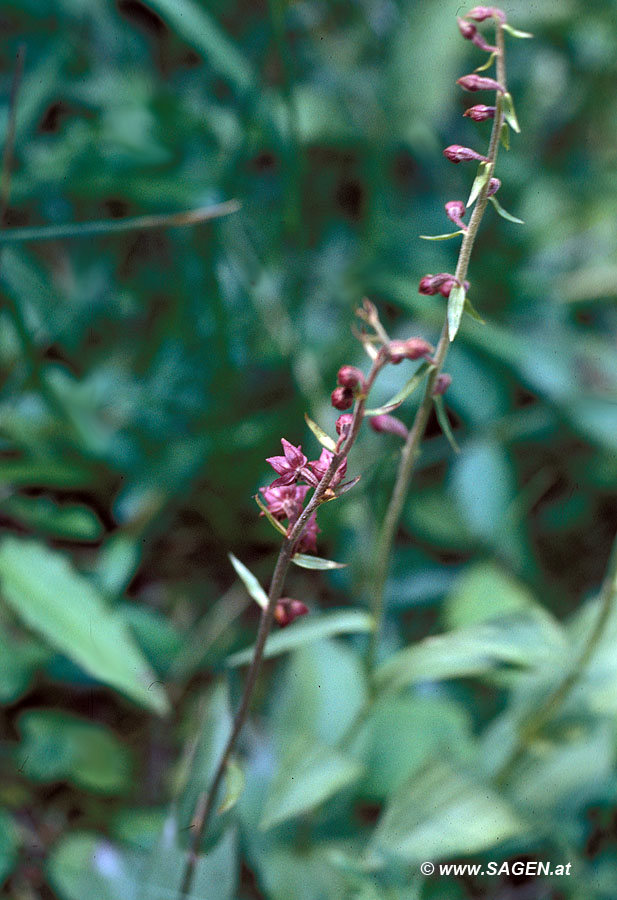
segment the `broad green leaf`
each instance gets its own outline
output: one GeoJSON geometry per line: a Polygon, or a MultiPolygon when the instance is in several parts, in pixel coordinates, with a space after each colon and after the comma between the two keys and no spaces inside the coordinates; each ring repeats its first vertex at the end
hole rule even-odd
{"type": "Polygon", "coordinates": [[[516,133],[520,133],[520,127],[517,119],[512,97],[510,93],[506,93],[502,95],[503,111],[506,121],[516,133]]]}
{"type": "Polygon", "coordinates": [[[80,541],[97,541],[102,535],[103,527],[97,516],[89,507],[79,504],[60,504],[48,497],[33,497],[15,494],[3,502],[2,507],[4,512],[22,522],[31,529],[48,534],[54,537],[80,541]]]}
{"type": "Polygon", "coordinates": [[[418,368],[414,374],[403,387],[385,404],[377,408],[365,410],[365,415],[370,416],[384,415],[397,409],[418,387],[433,367],[431,364],[425,361],[418,368]]]}
{"type": "Polygon", "coordinates": [[[238,801],[242,793],[245,782],[244,771],[232,757],[227,764],[225,772],[224,795],[223,800],[218,810],[219,815],[233,808],[238,801]]]}
{"type": "Polygon", "coordinates": [[[477,311],[467,296],[466,295],[464,305],[464,313],[466,313],[472,318],[476,321],[483,325],[486,325],[486,321],[482,317],[477,311]]]}
{"type": "Polygon", "coordinates": [[[466,568],[454,584],[445,601],[444,615],[448,628],[455,629],[484,622],[507,615],[539,608],[532,594],[526,587],[497,565],[491,562],[481,562],[466,568]]]}
{"type": "Polygon", "coordinates": [[[448,299],[447,314],[448,322],[449,338],[451,342],[455,339],[464,310],[465,296],[465,290],[464,286],[456,284],[451,289],[448,299]]]}
{"type": "Polygon", "coordinates": [[[345,563],[341,563],[306,554],[296,553],[292,558],[292,562],[302,568],[320,570],[328,570],[345,568],[348,565],[345,563]]]}
{"type": "Polygon", "coordinates": [[[529,826],[519,818],[514,809],[489,786],[478,781],[463,772],[456,771],[449,763],[436,759],[423,770],[410,778],[392,798],[379,822],[369,848],[369,858],[394,859],[413,865],[425,860],[433,861],[475,853],[500,845],[506,840],[527,831],[529,826]]]}
{"type": "Polygon", "coordinates": [[[503,666],[536,667],[545,664],[558,654],[565,652],[566,644],[559,630],[548,628],[533,614],[521,615],[517,614],[430,637],[397,652],[379,667],[376,677],[380,687],[392,690],[423,681],[442,680],[486,675],[503,666]]]}
{"type": "Polygon", "coordinates": [[[320,443],[327,449],[334,453],[336,450],[336,442],[316,423],[305,413],[305,420],[308,426],[320,443]]]}
{"type": "Polygon", "coordinates": [[[8,812],[0,808],[0,887],[1,889],[5,881],[12,872],[17,862],[18,857],[19,837],[16,825],[13,819],[8,812]]]}
{"type": "Polygon", "coordinates": [[[488,181],[490,176],[490,167],[484,162],[480,162],[471,190],[469,198],[466,204],[467,209],[471,207],[488,181]]]}
{"type": "Polygon", "coordinates": [[[501,27],[505,31],[509,34],[514,37],[523,39],[528,38],[532,38],[535,36],[533,34],[520,30],[516,29],[507,23],[503,23],[501,27]]]}
{"type": "Polygon", "coordinates": [[[259,496],[259,494],[255,494],[254,498],[261,511],[268,520],[279,533],[286,537],[287,535],[287,530],[270,512],[259,496]]]}
{"type": "Polygon", "coordinates": [[[242,563],[230,552],[228,556],[236,572],[245,586],[249,594],[258,604],[262,609],[266,609],[268,604],[268,597],[258,580],[243,563],[242,563]]]}
{"type": "Polygon", "coordinates": [[[463,234],[465,233],[460,229],[451,233],[447,233],[431,236],[423,235],[419,235],[419,238],[423,240],[434,241],[442,241],[451,239],[463,234]]]}
{"type": "Polygon", "coordinates": [[[438,395],[433,398],[436,413],[438,421],[443,432],[455,453],[459,453],[460,449],[453,434],[445,407],[443,396],[438,395]]]}
{"type": "Polygon", "coordinates": [[[156,681],[119,611],[108,606],[100,592],[86,578],[76,571],[64,555],[35,541],[6,537],[0,545],[0,580],[4,599],[27,625],[95,678],[123,692],[141,704],[160,713],[167,712],[168,704],[164,690],[156,681]]]}
{"type": "Polygon", "coordinates": [[[502,207],[494,195],[488,198],[499,215],[506,220],[516,224],[525,224],[524,221],[514,216],[509,213],[502,207]]]}
{"type": "MultiPolygon", "coordinates": [[[[271,658],[323,638],[343,634],[366,633],[373,629],[373,619],[366,611],[357,609],[347,609],[315,615],[306,616],[284,629],[270,635],[266,643],[264,658],[271,658]]],[[[253,646],[230,656],[227,661],[228,666],[233,667],[250,663],[253,653],[253,646]]]]}
{"type": "Polygon", "coordinates": [[[264,831],[297,816],[317,806],[359,778],[363,770],[361,764],[332,748],[316,743],[313,736],[301,735],[289,746],[280,762],[266,799],[263,816],[260,826],[264,831]]]}
{"type": "Polygon", "coordinates": [[[29,710],[19,718],[19,728],[22,738],[16,752],[20,768],[28,779],[43,782],[68,781],[89,791],[106,795],[119,794],[131,785],[132,762],[128,751],[112,733],[102,726],[67,713],[53,710],[29,710]]]}

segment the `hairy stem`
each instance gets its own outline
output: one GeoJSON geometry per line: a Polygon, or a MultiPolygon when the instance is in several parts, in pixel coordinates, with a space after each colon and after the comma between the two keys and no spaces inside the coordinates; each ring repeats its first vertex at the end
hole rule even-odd
{"type": "MultiPolygon", "coordinates": [[[[368,652],[369,672],[374,670],[383,623],[385,592],[394,541],[423,438],[433,405],[432,393],[437,378],[445,362],[450,342],[446,315],[434,357],[434,367],[428,377],[424,396],[417,411],[401,455],[395,483],[378,540],[374,569],[372,601],[372,610],[375,621],[368,652]]],[[[498,153],[500,133],[504,121],[503,104],[499,92],[496,101],[496,109],[487,156],[490,175],[475,204],[467,230],[463,236],[455,272],[456,279],[462,284],[466,277],[472,251],[488,200],[489,181],[493,174],[498,153]]],[[[497,81],[507,89],[503,30],[498,22],[496,29],[496,40],[499,51],[497,58],[497,81]]]]}
{"type": "Polygon", "coordinates": [[[179,898],[188,897],[195,875],[201,842],[214,808],[214,804],[229,761],[247,718],[254,690],[261,670],[266,642],[273,624],[276,605],[282,594],[286,575],[297,545],[310,518],[322,501],[336,471],[351,449],[356,439],[364,414],[366,398],[378,373],[387,361],[387,356],[380,354],[374,362],[366,382],[365,392],[356,401],[351,428],[340,448],[334,455],[327,470],[315,490],[309,502],[281,546],[270,585],[267,604],[261,616],[256,641],[248,671],[240,704],[235,714],[230,735],[217,766],[208,790],[201,793],[196,804],[191,825],[191,838],[179,898]]]}

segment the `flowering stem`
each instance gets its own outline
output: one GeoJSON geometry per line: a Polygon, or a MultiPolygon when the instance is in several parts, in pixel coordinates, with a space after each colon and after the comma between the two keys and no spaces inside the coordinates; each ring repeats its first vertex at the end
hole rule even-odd
{"type": "MultiPolygon", "coordinates": [[[[374,671],[384,615],[384,599],[394,540],[423,438],[433,405],[433,390],[449,349],[450,340],[446,315],[434,357],[434,366],[429,375],[424,395],[417,412],[402,452],[395,483],[378,540],[374,571],[372,610],[374,621],[368,652],[369,671],[374,671]]],[[[493,175],[498,151],[500,134],[504,119],[503,105],[501,92],[496,92],[496,108],[487,156],[488,178],[478,197],[460,248],[455,275],[461,285],[465,282],[472,250],[487,203],[490,179],[493,175]]],[[[506,78],[504,36],[501,23],[496,23],[496,42],[499,52],[496,58],[497,80],[507,91],[506,78]]]]}
{"type": "Polygon", "coordinates": [[[310,500],[281,546],[273,574],[268,595],[268,602],[261,616],[257,636],[240,703],[234,717],[231,732],[207,791],[201,793],[196,804],[191,825],[191,839],[179,894],[179,898],[189,896],[195,875],[201,842],[212,813],[218,792],[228,763],[247,718],[251,701],[263,661],[266,642],[272,627],[277,603],[281,597],[287,572],[298,542],[313,513],[317,510],[339,466],[347,456],[356,439],[364,414],[366,398],[378,373],[388,360],[386,355],[380,354],[374,361],[363,392],[356,400],[351,427],[339,450],[334,454],[328,468],[317,486],[310,500]]]}

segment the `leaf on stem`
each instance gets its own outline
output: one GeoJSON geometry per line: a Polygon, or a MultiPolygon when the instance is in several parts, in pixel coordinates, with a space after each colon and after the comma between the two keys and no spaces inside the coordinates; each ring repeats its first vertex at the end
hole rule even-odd
{"type": "Polygon", "coordinates": [[[218,810],[219,815],[233,808],[236,804],[242,793],[245,783],[245,778],[243,770],[232,757],[227,763],[225,773],[225,793],[221,804],[218,810]]]}
{"type": "Polygon", "coordinates": [[[261,511],[276,530],[284,536],[287,537],[287,530],[270,512],[257,493],[254,498],[261,511]]]}
{"type": "Polygon", "coordinates": [[[504,31],[505,31],[513,37],[518,38],[532,38],[535,36],[533,34],[516,29],[504,22],[501,26],[504,31]]]}
{"type": "Polygon", "coordinates": [[[463,234],[465,233],[460,229],[451,233],[446,233],[438,235],[431,236],[423,235],[419,235],[420,239],[431,241],[442,241],[451,239],[463,234]]]}
{"type": "Polygon", "coordinates": [[[268,602],[268,597],[258,580],[242,562],[241,562],[230,552],[228,556],[237,574],[242,581],[249,594],[258,604],[262,609],[266,609],[268,602]]]}
{"type": "Polygon", "coordinates": [[[292,562],[302,568],[320,570],[327,570],[345,568],[347,564],[337,562],[315,556],[300,553],[296,553],[292,558],[292,562]]]}
{"type": "Polygon", "coordinates": [[[349,481],[345,483],[336,489],[336,499],[350,490],[358,483],[362,476],[358,475],[349,481]]]}
{"type": "Polygon", "coordinates": [[[490,176],[490,166],[484,162],[480,162],[471,190],[466,206],[468,209],[473,204],[488,181],[490,176]]]}
{"type": "Polygon", "coordinates": [[[447,316],[448,322],[449,338],[452,343],[458,331],[464,308],[466,295],[464,286],[456,284],[452,288],[448,299],[447,316]]]}
{"type": "Polygon", "coordinates": [[[476,73],[484,71],[488,69],[493,63],[497,55],[495,52],[492,52],[485,63],[474,70],[476,73]]]}
{"type": "Polygon", "coordinates": [[[500,133],[500,140],[502,145],[506,150],[510,150],[509,128],[508,123],[504,121],[501,128],[500,133]]]}
{"type": "Polygon", "coordinates": [[[336,442],[316,423],[305,413],[305,420],[308,426],[318,440],[324,447],[332,452],[336,452],[336,442]]]}
{"type": "Polygon", "coordinates": [[[485,326],[486,322],[477,311],[467,296],[465,296],[464,311],[467,314],[476,321],[485,326]]]}
{"type": "Polygon", "coordinates": [[[515,111],[512,97],[510,93],[505,93],[503,96],[504,109],[503,110],[506,121],[516,133],[520,133],[520,128],[515,111]]]}
{"type": "Polygon", "coordinates": [[[454,437],[449,421],[445,407],[443,396],[438,395],[433,398],[436,413],[439,424],[443,432],[455,453],[459,453],[460,449],[454,437]]]}
{"type": "Polygon", "coordinates": [[[425,362],[424,361],[409,380],[398,393],[394,395],[387,403],[380,407],[365,410],[365,416],[375,416],[387,414],[397,409],[418,387],[429,372],[433,367],[431,363],[425,362]]]}
{"type": "Polygon", "coordinates": [[[488,198],[495,208],[497,212],[500,216],[508,221],[518,224],[524,224],[524,221],[514,216],[509,213],[500,205],[495,196],[492,196],[488,198]]]}

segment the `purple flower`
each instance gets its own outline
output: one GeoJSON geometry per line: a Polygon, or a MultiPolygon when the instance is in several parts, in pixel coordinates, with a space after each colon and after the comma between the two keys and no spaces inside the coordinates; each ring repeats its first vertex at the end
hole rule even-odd
{"type": "Polygon", "coordinates": [[[462,218],[465,214],[466,210],[465,204],[461,201],[450,201],[445,204],[445,210],[448,218],[462,230],[467,231],[467,226],[462,222],[462,218]]]}
{"type": "Polygon", "coordinates": [[[494,79],[474,74],[470,74],[457,79],[456,83],[460,85],[464,90],[472,92],[483,90],[494,90],[505,94],[505,88],[498,82],[494,79]]]}
{"type": "Polygon", "coordinates": [[[293,485],[284,485],[264,487],[260,488],[262,494],[268,510],[275,518],[280,519],[289,518],[289,523],[293,525],[301,513],[306,495],[310,489],[309,485],[304,486],[291,484],[293,485]]]}
{"type": "Polygon", "coordinates": [[[349,365],[344,365],[339,370],[337,376],[337,381],[338,385],[351,390],[359,389],[363,390],[365,386],[365,381],[364,376],[360,369],[349,365]]]}
{"type": "Polygon", "coordinates": [[[466,110],[463,115],[470,118],[474,121],[482,121],[494,118],[496,110],[496,107],[479,104],[471,107],[466,110]]]}
{"type": "Polygon", "coordinates": [[[457,18],[457,23],[461,34],[464,39],[468,40],[472,40],[474,36],[477,32],[477,28],[472,23],[468,22],[461,18],[457,18]]]}
{"type": "MultiPolygon", "coordinates": [[[[446,298],[448,298],[450,294],[451,290],[454,285],[458,283],[456,279],[450,279],[452,280],[441,285],[439,289],[439,293],[446,298]]],[[[464,281],[463,285],[466,292],[467,292],[471,284],[467,281],[464,281]]]]}
{"type": "Polygon", "coordinates": [[[389,433],[394,434],[406,441],[408,434],[408,430],[404,423],[399,419],[388,414],[370,417],[370,425],[373,430],[380,433],[389,433]]]}
{"type": "Polygon", "coordinates": [[[456,279],[451,273],[440,273],[435,275],[429,274],[424,276],[420,281],[418,290],[420,294],[429,295],[434,295],[438,293],[443,284],[448,284],[455,283],[456,279]]]}
{"type": "MultiPolygon", "coordinates": [[[[308,464],[314,475],[317,479],[317,483],[322,480],[335,454],[323,447],[319,460],[310,462],[308,464]]],[[[345,457],[335,471],[329,486],[332,490],[337,486],[345,475],[347,467],[347,460],[345,457]]]]}
{"type": "Polygon", "coordinates": [[[451,375],[444,373],[440,373],[435,382],[432,392],[432,396],[440,396],[444,394],[449,387],[452,381],[451,375]]]}
{"type": "Polygon", "coordinates": [[[413,337],[404,341],[400,340],[392,340],[387,346],[390,362],[396,365],[405,359],[416,360],[422,358],[435,349],[428,342],[421,338],[417,337],[413,337]]]}
{"type": "Polygon", "coordinates": [[[274,615],[277,622],[281,627],[285,627],[293,622],[297,618],[308,613],[309,609],[304,603],[295,599],[287,597],[282,597],[276,604],[274,615]]]}
{"type": "Polygon", "coordinates": [[[331,403],[334,408],[340,410],[345,410],[350,408],[353,404],[353,391],[347,387],[339,386],[332,391],[331,398],[331,403]]]}
{"type": "Polygon", "coordinates": [[[265,459],[280,477],[273,482],[270,487],[275,487],[289,485],[296,481],[300,470],[307,463],[307,459],[301,451],[301,446],[295,447],[285,439],[281,439],[284,452],[284,456],[277,456],[265,459]]]}
{"type": "Polygon", "coordinates": [[[492,177],[489,182],[487,193],[487,198],[493,195],[499,190],[501,186],[501,181],[497,177],[492,177]]]}
{"type": "Polygon", "coordinates": [[[442,152],[444,156],[454,163],[458,163],[462,161],[469,161],[473,160],[480,161],[488,161],[487,157],[476,152],[469,148],[458,145],[451,145],[442,152]]]}
{"type": "Polygon", "coordinates": [[[469,18],[479,22],[486,20],[488,18],[494,18],[498,20],[503,24],[506,20],[506,15],[501,9],[494,7],[476,6],[470,12],[466,14],[465,18],[469,18]]]}
{"type": "Polygon", "coordinates": [[[345,413],[337,418],[335,425],[337,434],[344,438],[348,435],[350,429],[353,423],[353,414],[345,413]]]}

